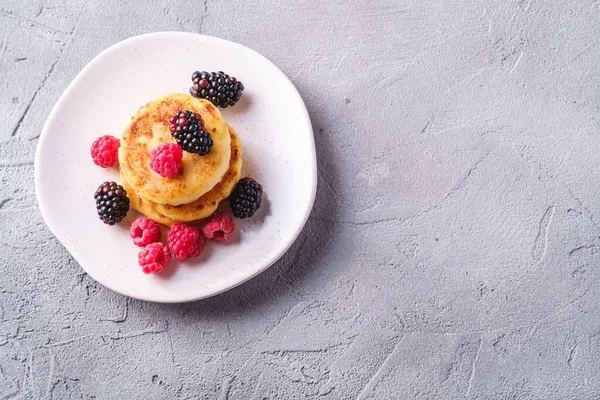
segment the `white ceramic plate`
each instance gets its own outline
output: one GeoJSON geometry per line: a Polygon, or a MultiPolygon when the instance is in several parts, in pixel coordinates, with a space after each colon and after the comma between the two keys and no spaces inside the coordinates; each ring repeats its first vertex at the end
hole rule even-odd
{"type": "Polygon", "coordinates": [[[239,44],[203,35],[175,32],[161,32],[134,37],[119,43],[102,52],[83,69],[61,96],[49,116],[38,143],[35,162],[35,184],[40,209],[49,228],[91,277],[106,287],[130,297],[157,302],[183,302],[205,298],[230,289],[263,271],[279,259],[297,238],[310,213],[315,198],[317,174],[314,140],[310,119],[302,99],[293,85],[277,67],[261,55],[239,44]],[[238,231],[229,245],[209,243],[200,257],[184,262],[173,261],[160,275],[144,275],[137,263],[138,247],[134,246],[128,234],[130,223],[138,214],[131,210],[125,222],[113,227],[105,225],[97,218],[93,194],[98,185],[105,181],[119,181],[117,169],[103,169],[94,165],[89,154],[89,148],[94,139],[105,134],[120,136],[130,116],[143,104],[166,92],[188,93],[194,70],[224,71],[242,81],[245,87],[242,99],[236,106],[222,110],[224,117],[241,136],[244,158],[243,176],[251,175],[262,184],[265,191],[263,205],[252,220],[237,220],[238,231]]]}

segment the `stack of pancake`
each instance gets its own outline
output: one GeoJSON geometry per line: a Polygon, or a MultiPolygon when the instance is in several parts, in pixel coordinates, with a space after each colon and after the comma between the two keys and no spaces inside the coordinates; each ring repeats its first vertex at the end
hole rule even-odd
{"type": "Polygon", "coordinates": [[[216,210],[220,202],[229,196],[241,176],[242,158],[242,148],[238,135],[224,120],[219,110],[211,102],[183,94],[167,94],[152,101],[140,108],[132,118],[122,136],[119,157],[121,183],[129,195],[132,208],[157,221],[168,226],[178,222],[188,222],[208,217],[216,210]],[[169,118],[178,112],[187,110],[201,115],[214,143],[211,152],[204,156],[183,151],[183,162],[178,174],[172,177],[162,177],[150,168],[150,158],[152,150],[162,144],[176,142],[169,129],[169,118]]]}

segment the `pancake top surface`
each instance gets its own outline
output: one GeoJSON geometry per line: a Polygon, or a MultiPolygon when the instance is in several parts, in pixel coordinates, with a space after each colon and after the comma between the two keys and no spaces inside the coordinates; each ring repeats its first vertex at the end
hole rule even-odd
{"type": "Polygon", "coordinates": [[[123,134],[119,151],[120,171],[125,175],[130,186],[143,197],[159,204],[179,205],[192,202],[211,190],[221,179],[228,170],[231,153],[231,140],[229,132],[219,110],[210,102],[187,95],[174,93],[162,96],[141,107],[132,118],[123,134]],[[185,109],[201,115],[214,143],[211,152],[204,156],[183,151],[183,163],[178,176],[164,178],[150,169],[150,156],[153,149],[162,144],[176,142],[169,129],[169,117],[185,109]]]}

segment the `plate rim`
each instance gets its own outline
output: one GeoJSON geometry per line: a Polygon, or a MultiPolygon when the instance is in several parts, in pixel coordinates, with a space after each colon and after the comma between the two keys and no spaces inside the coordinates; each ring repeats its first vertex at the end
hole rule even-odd
{"type": "Polygon", "coordinates": [[[314,206],[318,182],[318,168],[314,135],[314,131],[308,110],[304,101],[298,90],[286,74],[274,63],[258,52],[242,44],[213,36],[190,32],[174,31],[157,31],[128,37],[109,46],[94,56],[75,76],[61,94],[48,115],[40,133],[36,147],[34,162],[34,184],[37,202],[44,222],[53,235],[77,263],[81,269],[95,281],[104,287],[123,296],[156,303],[173,304],[191,302],[209,298],[225,292],[243,284],[265,271],[278,261],[289,250],[304,228],[314,206]],[[63,104],[88,70],[98,63],[108,54],[133,42],[140,41],[159,36],[171,36],[175,37],[188,36],[224,43],[238,47],[244,51],[248,51],[270,64],[281,74],[282,82],[290,88],[291,93],[302,106],[302,112],[307,123],[310,135],[309,145],[312,151],[311,159],[312,179],[311,191],[308,205],[303,214],[300,224],[284,243],[280,250],[265,260],[265,265],[243,279],[218,290],[210,291],[205,294],[172,300],[164,299],[157,300],[143,294],[135,295],[122,293],[97,278],[94,273],[90,273],[56,233],[53,219],[42,198],[40,165],[44,143],[48,138],[50,126],[56,119],[63,104]]]}

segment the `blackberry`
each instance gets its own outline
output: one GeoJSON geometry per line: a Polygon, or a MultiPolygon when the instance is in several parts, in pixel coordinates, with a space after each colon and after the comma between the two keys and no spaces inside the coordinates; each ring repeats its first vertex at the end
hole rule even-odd
{"type": "Polygon", "coordinates": [[[231,77],[222,71],[215,72],[195,71],[192,76],[193,85],[190,89],[190,94],[195,97],[211,101],[214,105],[223,108],[235,105],[241,97],[244,89],[244,85],[234,77],[231,77]]]}
{"type": "Polygon", "coordinates": [[[232,213],[235,217],[243,219],[252,217],[256,211],[260,209],[263,191],[262,186],[251,178],[247,177],[241,179],[236,185],[230,197],[230,205],[232,213]]]}
{"type": "Polygon", "coordinates": [[[122,221],[128,212],[130,207],[130,199],[128,198],[126,190],[120,185],[114,182],[105,182],[99,186],[94,195],[98,216],[104,223],[112,226],[122,221]]]}
{"type": "Polygon", "coordinates": [[[179,113],[172,116],[169,121],[171,134],[176,140],[178,145],[185,151],[198,154],[202,156],[208,154],[211,150],[214,143],[209,133],[205,128],[204,123],[200,115],[187,110],[179,113]]]}

